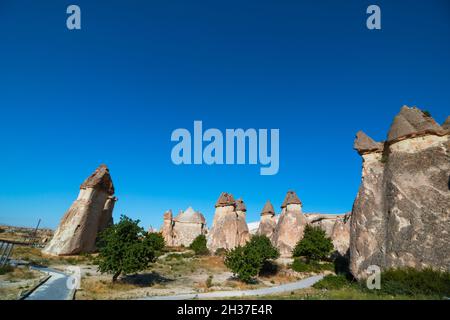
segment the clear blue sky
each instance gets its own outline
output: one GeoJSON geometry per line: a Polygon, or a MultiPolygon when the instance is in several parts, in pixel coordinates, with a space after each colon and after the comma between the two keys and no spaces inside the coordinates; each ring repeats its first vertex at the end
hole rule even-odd
{"type": "Polygon", "coordinates": [[[0,6],[0,224],[33,225],[42,217],[44,226],[54,227],[77,196],[79,185],[102,162],[109,166],[119,199],[114,214],[116,219],[122,214],[141,219],[143,226],[160,227],[163,212],[171,207],[175,213],[191,205],[204,213],[210,225],[216,199],[223,190],[247,201],[249,221],[257,221],[264,202],[269,198],[278,209],[287,190],[295,189],[304,204],[304,211],[339,213],[350,210],[360,182],[361,159],[352,148],[355,133],[361,129],[377,140],[383,140],[393,118],[403,104],[415,105],[430,111],[440,124],[450,112],[450,4],[446,0],[424,1],[266,1],[132,1],[63,1],[1,0],[0,6]],[[202,120],[206,128],[280,128],[280,172],[274,176],[259,176],[259,166],[174,166],[170,160],[171,132],[177,128],[192,128],[193,120],[202,120]],[[365,27],[366,7],[377,3],[382,9],[382,31],[370,31],[365,27]],[[79,4],[82,11],[82,31],[67,31],[65,23],[67,5],[79,4]]]}

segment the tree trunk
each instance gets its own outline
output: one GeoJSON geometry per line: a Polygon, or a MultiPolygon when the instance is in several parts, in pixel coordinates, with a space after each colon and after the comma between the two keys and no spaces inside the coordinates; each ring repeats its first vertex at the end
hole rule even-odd
{"type": "Polygon", "coordinates": [[[117,279],[121,273],[121,271],[117,271],[113,276],[112,281],[113,283],[116,282],[117,279]]]}

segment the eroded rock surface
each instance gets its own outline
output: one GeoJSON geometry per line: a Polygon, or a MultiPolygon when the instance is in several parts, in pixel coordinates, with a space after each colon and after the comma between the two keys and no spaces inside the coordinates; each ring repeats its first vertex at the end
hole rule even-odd
{"type": "Polygon", "coordinates": [[[86,179],[80,187],[80,191],[78,197],[63,217],[52,239],[49,243],[43,250],[44,253],[54,255],[73,255],[81,253],[89,253],[96,250],[96,241],[98,233],[102,231],[113,222],[112,216],[114,205],[117,200],[114,196],[114,186],[108,168],[104,165],[100,165],[92,175],[86,179]]]}
{"type": "Polygon", "coordinates": [[[292,255],[292,251],[299,240],[302,239],[305,227],[308,222],[302,213],[302,203],[294,191],[289,191],[286,196],[282,206],[282,211],[273,235],[273,242],[280,252],[281,256],[288,257],[292,255]]]}
{"type": "Polygon", "coordinates": [[[261,213],[261,217],[258,229],[256,233],[256,234],[260,235],[264,235],[268,237],[268,238],[272,240],[276,227],[277,223],[277,219],[275,215],[275,211],[273,206],[269,200],[268,200],[264,206],[262,211],[261,213]]]}
{"type": "Polygon", "coordinates": [[[355,147],[363,158],[362,181],[353,207],[350,228],[350,268],[356,278],[366,278],[366,269],[371,265],[377,265],[384,269],[395,267],[412,267],[417,268],[430,267],[448,270],[450,266],[450,179],[450,144],[448,126],[441,127],[427,114],[416,108],[409,108],[404,106],[394,120],[382,150],[360,150],[360,142],[356,138],[355,147]]]}

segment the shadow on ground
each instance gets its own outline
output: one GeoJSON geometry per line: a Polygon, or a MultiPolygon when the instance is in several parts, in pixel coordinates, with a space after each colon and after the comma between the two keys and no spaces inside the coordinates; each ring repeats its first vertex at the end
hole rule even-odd
{"type": "Polygon", "coordinates": [[[152,273],[145,273],[132,275],[128,275],[121,278],[121,282],[131,284],[138,286],[146,287],[151,286],[157,284],[166,284],[175,280],[168,278],[164,277],[159,274],[155,272],[150,272],[152,273]]]}

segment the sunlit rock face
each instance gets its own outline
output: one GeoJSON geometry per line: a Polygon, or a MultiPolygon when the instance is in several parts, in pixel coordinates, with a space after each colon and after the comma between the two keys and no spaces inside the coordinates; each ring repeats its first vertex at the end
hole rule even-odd
{"type": "Polygon", "coordinates": [[[299,240],[302,240],[305,227],[308,222],[302,213],[302,203],[294,191],[289,191],[282,205],[282,211],[273,234],[273,242],[280,252],[281,256],[286,257],[292,256],[292,251],[299,240]]]}
{"type": "Polygon", "coordinates": [[[336,253],[342,256],[346,256],[349,249],[350,235],[350,213],[342,214],[328,214],[310,213],[305,215],[309,223],[313,226],[318,227],[325,231],[326,235],[332,240],[336,253]]]}
{"type": "Polygon", "coordinates": [[[239,245],[244,245],[250,236],[245,220],[245,211],[242,211],[242,207],[238,208],[238,205],[231,194],[227,193],[222,193],[219,198],[215,206],[216,208],[212,227],[208,235],[208,239],[207,243],[208,249],[212,252],[216,252],[216,250],[221,248],[226,249],[232,249],[239,245]]]}
{"type": "Polygon", "coordinates": [[[88,253],[96,250],[96,241],[98,233],[102,231],[107,227],[112,224],[113,220],[112,216],[114,205],[117,200],[114,196],[114,189],[111,177],[108,168],[104,165],[100,165],[91,176],[86,179],[80,187],[80,191],[78,197],[63,217],[52,239],[49,243],[43,250],[44,253],[52,255],[73,255],[81,253],[88,253]]]}
{"type": "Polygon", "coordinates": [[[261,235],[267,236],[269,239],[273,240],[273,235],[277,224],[277,220],[275,215],[275,211],[273,206],[269,200],[268,200],[264,206],[261,215],[259,226],[257,231],[256,234],[261,235]]]}
{"type": "Polygon", "coordinates": [[[360,279],[367,276],[366,271],[370,265],[377,265],[384,269],[395,267],[410,267],[419,268],[430,267],[447,270],[450,266],[450,182],[449,178],[450,168],[450,148],[448,118],[441,128],[431,117],[415,107],[411,108],[405,106],[395,118],[389,131],[387,141],[382,144],[384,148],[363,145],[358,137],[355,141],[355,148],[362,157],[363,163],[361,184],[353,207],[350,225],[350,267],[354,276],[360,279]]]}
{"type": "Polygon", "coordinates": [[[244,246],[246,242],[250,241],[250,234],[248,226],[246,220],[246,213],[247,211],[246,206],[243,200],[239,198],[236,202],[237,224],[237,231],[239,239],[238,240],[238,245],[244,246]]]}
{"type": "Polygon", "coordinates": [[[194,239],[200,235],[206,235],[207,231],[206,222],[204,217],[201,213],[196,211],[191,207],[181,212],[174,218],[171,210],[166,211],[164,215],[163,224],[160,231],[164,239],[167,246],[181,246],[188,247],[194,240],[194,239]]]}

